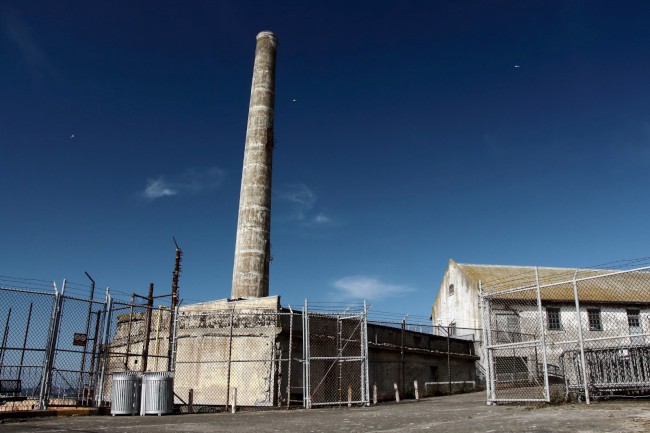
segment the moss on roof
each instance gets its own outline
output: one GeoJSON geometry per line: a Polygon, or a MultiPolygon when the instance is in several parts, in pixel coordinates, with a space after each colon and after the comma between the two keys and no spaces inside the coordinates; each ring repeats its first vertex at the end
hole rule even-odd
{"type": "MultiPolygon", "coordinates": [[[[574,293],[572,281],[575,275],[578,282],[579,299],[584,301],[601,302],[636,303],[650,303],[650,272],[644,271],[628,271],[624,272],[608,270],[558,268],[538,267],[542,300],[573,301],[574,293]],[[590,279],[580,281],[585,278],[590,279]]],[[[517,288],[529,287],[536,288],[535,267],[523,266],[513,266],[458,264],[462,272],[475,281],[481,281],[483,289],[486,293],[495,293],[517,288]]],[[[521,299],[536,299],[536,289],[515,293],[499,295],[500,298],[521,299]]]]}

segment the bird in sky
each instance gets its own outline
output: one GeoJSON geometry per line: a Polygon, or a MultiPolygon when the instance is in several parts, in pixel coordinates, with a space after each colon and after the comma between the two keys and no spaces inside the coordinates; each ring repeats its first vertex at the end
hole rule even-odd
{"type": "Polygon", "coordinates": [[[520,65],[514,65],[514,68],[520,68],[520,65]]]}
{"type": "Polygon", "coordinates": [[[75,134],[71,134],[69,138],[72,139],[76,138],[75,137],[75,134]]]}
{"type": "Polygon", "coordinates": [[[292,99],[292,103],[296,103],[297,101],[297,99],[292,99]]]}

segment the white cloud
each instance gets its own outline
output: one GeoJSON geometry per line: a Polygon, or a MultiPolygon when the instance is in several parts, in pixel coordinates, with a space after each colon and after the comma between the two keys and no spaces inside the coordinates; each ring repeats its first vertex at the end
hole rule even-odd
{"type": "Polygon", "coordinates": [[[322,213],[318,213],[313,219],[313,222],[316,224],[326,224],[331,222],[331,220],[329,217],[322,213]]]}
{"type": "Polygon", "coordinates": [[[290,215],[288,219],[301,222],[302,226],[312,226],[328,224],[332,222],[331,218],[322,211],[315,212],[315,206],[318,198],[314,192],[305,184],[300,183],[296,184],[291,184],[283,186],[277,189],[276,196],[280,201],[285,202],[288,206],[290,215]]]}
{"type": "Polygon", "coordinates": [[[147,180],[147,186],[143,192],[143,196],[148,199],[152,200],[163,197],[176,195],[177,191],[173,190],[167,183],[162,176],[155,180],[147,180]]]}
{"type": "Polygon", "coordinates": [[[344,297],[349,298],[375,300],[395,296],[414,291],[414,289],[407,286],[401,285],[389,284],[381,281],[377,278],[367,276],[359,275],[345,277],[335,281],[333,285],[344,297]]]}
{"type": "Polygon", "coordinates": [[[155,179],[149,179],[145,188],[141,193],[144,198],[150,201],[160,198],[178,195],[191,195],[209,191],[216,189],[222,185],[225,176],[225,172],[218,168],[214,167],[203,171],[199,171],[194,169],[189,169],[182,173],[168,180],[162,175],[155,179]]]}

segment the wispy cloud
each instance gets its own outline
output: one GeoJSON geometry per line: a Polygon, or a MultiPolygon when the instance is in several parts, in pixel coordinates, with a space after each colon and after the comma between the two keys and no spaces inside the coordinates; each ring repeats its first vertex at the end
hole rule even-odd
{"type": "Polygon", "coordinates": [[[416,289],[403,285],[391,284],[380,281],[377,277],[359,275],[357,276],[350,276],[334,281],[332,285],[336,288],[343,297],[348,298],[359,299],[376,300],[396,296],[414,291],[416,289]]]}
{"type": "Polygon", "coordinates": [[[308,186],[302,183],[290,184],[277,188],[276,193],[276,198],[285,203],[289,209],[289,215],[288,219],[298,221],[304,226],[312,226],[330,224],[333,220],[321,210],[316,210],[317,196],[308,186]]]}
{"type": "Polygon", "coordinates": [[[40,76],[44,74],[52,74],[54,69],[44,52],[37,43],[30,28],[22,21],[15,16],[9,15],[5,15],[0,22],[2,31],[20,52],[31,74],[36,76],[40,76]]]}
{"type": "Polygon", "coordinates": [[[152,201],[160,198],[181,195],[191,195],[210,191],[216,189],[221,186],[225,177],[225,172],[218,168],[214,167],[201,171],[189,169],[179,175],[168,179],[162,175],[157,178],[147,180],[147,185],[141,193],[142,197],[149,201],[152,201]]]}

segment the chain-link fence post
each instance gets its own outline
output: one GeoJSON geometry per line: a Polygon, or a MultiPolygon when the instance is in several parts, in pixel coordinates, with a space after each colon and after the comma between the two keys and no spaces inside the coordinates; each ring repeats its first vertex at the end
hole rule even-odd
{"type": "Polygon", "coordinates": [[[576,269],[573,279],[573,283],[574,297],[576,312],[576,319],[580,351],[581,360],[582,366],[582,376],[584,388],[585,396],[585,400],[587,404],[590,404],[590,399],[588,387],[587,377],[585,356],[584,345],[584,339],[582,329],[582,324],[580,316],[580,308],[578,290],[577,284],[576,280],[578,271],[576,269]]]}
{"type": "Polygon", "coordinates": [[[101,370],[99,380],[99,390],[96,399],[97,407],[102,407],[104,400],[104,388],[106,369],[108,360],[109,344],[109,339],[112,311],[112,299],[110,295],[109,288],[106,288],[104,327],[104,330],[102,336],[101,350],[103,351],[103,356],[101,370]]]}
{"type": "Polygon", "coordinates": [[[64,278],[60,294],[56,290],[56,284],[53,307],[49,331],[46,355],[43,371],[39,396],[39,409],[43,410],[47,409],[50,394],[54,361],[61,318],[61,311],[66,281],[64,278]]]}
{"type": "Polygon", "coordinates": [[[230,312],[229,329],[228,349],[227,372],[227,377],[226,386],[225,393],[226,391],[225,402],[225,409],[227,412],[230,402],[230,387],[231,379],[232,357],[233,329],[234,321],[235,307],[233,303],[233,307],[230,312]]]}
{"type": "Polygon", "coordinates": [[[548,376],[548,368],[546,352],[547,351],[545,339],[546,335],[546,327],[544,323],[544,318],[542,312],[541,292],[539,280],[539,274],[538,267],[535,267],[536,292],[537,294],[537,307],[540,330],[540,337],[542,354],[544,379],[544,389],[546,401],[550,403],[550,392],[548,376]]]}
{"type": "Polygon", "coordinates": [[[479,303],[481,315],[482,326],[481,330],[482,338],[482,353],[480,362],[482,361],[483,365],[486,385],[486,397],[487,405],[492,405],[491,398],[490,400],[492,383],[489,376],[489,372],[491,367],[488,361],[488,351],[487,346],[488,342],[487,337],[486,314],[486,301],[482,287],[482,281],[479,280],[478,286],[479,294],[479,303]]]}
{"type": "Polygon", "coordinates": [[[368,347],[367,315],[367,305],[364,299],[363,313],[362,336],[362,341],[361,346],[363,359],[362,372],[362,385],[365,389],[365,393],[362,393],[362,399],[365,403],[366,407],[370,405],[369,388],[369,370],[368,347]]]}
{"type": "Polygon", "coordinates": [[[309,410],[311,406],[310,369],[310,336],[309,327],[308,304],[307,298],[305,300],[303,310],[303,406],[309,410]]]}

